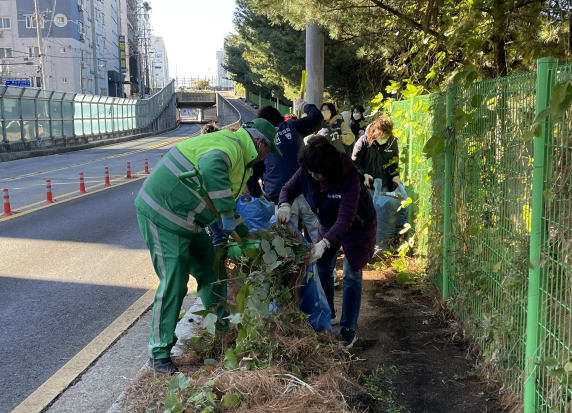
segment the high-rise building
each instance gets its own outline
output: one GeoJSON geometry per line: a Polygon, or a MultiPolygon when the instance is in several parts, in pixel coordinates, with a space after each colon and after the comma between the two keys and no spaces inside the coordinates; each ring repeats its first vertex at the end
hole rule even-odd
{"type": "Polygon", "coordinates": [[[108,73],[120,64],[114,51],[117,45],[116,33],[121,20],[117,13],[119,0],[61,0],[57,2],[49,0],[38,0],[38,11],[33,0],[9,0],[0,2],[0,64],[2,83],[44,88],[54,90],[79,93],[108,95],[110,91],[108,73]]]}
{"type": "Polygon", "coordinates": [[[168,59],[166,47],[163,38],[158,36],[154,36],[152,42],[153,46],[152,59],[152,68],[153,88],[155,92],[166,86],[170,80],[168,59]]]}
{"type": "MultiPolygon", "coordinates": [[[[217,86],[222,87],[232,87],[232,81],[228,79],[228,72],[224,67],[226,59],[225,47],[222,48],[224,49],[216,51],[217,82],[217,86]]],[[[226,47],[226,41],[227,43],[228,36],[226,36],[224,42],[226,47]]]]}

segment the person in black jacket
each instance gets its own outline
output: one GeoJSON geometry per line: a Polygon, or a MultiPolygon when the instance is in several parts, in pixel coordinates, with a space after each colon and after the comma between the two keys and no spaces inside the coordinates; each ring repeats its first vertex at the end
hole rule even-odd
{"type": "Polygon", "coordinates": [[[381,117],[368,126],[366,133],[355,144],[352,155],[352,159],[357,169],[364,177],[366,186],[371,187],[374,179],[381,179],[384,192],[392,192],[399,184],[399,152],[397,139],[393,135],[393,123],[385,117],[381,117]]]}
{"type": "MultiPolygon", "coordinates": [[[[373,197],[373,182],[376,178],[381,180],[381,193],[394,191],[400,185],[399,172],[399,153],[398,142],[393,133],[393,123],[385,117],[381,117],[368,126],[365,133],[356,143],[353,150],[352,159],[356,168],[364,178],[364,184],[369,187],[373,197]]],[[[399,209],[402,201],[391,198],[383,206],[375,205],[378,219],[378,226],[376,244],[379,250],[388,249],[391,239],[397,235],[407,220],[407,208],[399,209]]]]}
{"type": "MultiPolygon", "coordinates": [[[[278,132],[276,143],[283,155],[283,157],[267,155],[264,160],[265,171],[263,173],[264,189],[269,199],[277,205],[280,193],[284,185],[289,181],[299,168],[297,157],[299,151],[304,145],[303,138],[316,132],[322,125],[324,119],[320,110],[314,105],[298,99],[296,103],[296,109],[305,113],[308,116],[295,120],[285,120],[279,111],[271,106],[262,107],[256,117],[266,119],[276,127],[278,132]]],[[[292,206],[293,223],[298,226],[298,218],[302,219],[313,243],[317,234],[318,222],[310,207],[303,196],[299,196],[292,206]]],[[[258,181],[259,177],[253,176],[249,179],[258,181]]]]}
{"type": "Polygon", "coordinates": [[[364,122],[364,115],[365,111],[362,105],[355,105],[351,110],[350,118],[348,124],[352,132],[355,136],[357,141],[365,132],[365,126],[361,126],[362,122],[364,122]]]}

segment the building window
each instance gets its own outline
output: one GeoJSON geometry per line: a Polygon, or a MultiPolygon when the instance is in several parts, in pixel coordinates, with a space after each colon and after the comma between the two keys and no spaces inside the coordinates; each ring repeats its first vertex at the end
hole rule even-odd
{"type": "Polygon", "coordinates": [[[84,23],[80,21],[78,21],[78,30],[79,34],[85,34],[84,29],[84,23]]]}
{"type": "Polygon", "coordinates": [[[67,49],[64,47],[60,47],[60,53],[67,53],[67,49]]]}
{"type": "Polygon", "coordinates": [[[57,23],[63,25],[67,24],[66,23],[65,18],[63,16],[59,16],[58,18],[57,16],[57,23]]]}
{"type": "Polygon", "coordinates": [[[67,77],[61,77],[61,83],[67,83],[67,77]]]}
{"type": "Polygon", "coordinates": [[[32,76],[34,77],[30,77],[31,85],[31,87],[34,87],[41,88],[41,77],[40,77],[32,76]]]}
{"type": "MultiPolygon", "coordinates": [[[[38,27],[37,24],[36,16],[26,16],[26,28],[30,29],[32,28],[36,28],[38,27]]],[[[44,27],[44,23],[42,18],[41,22],[41,26],[42,30],[44,27]]]]}
{"type": "Polygon", "coordinates": [[[11,47],[3,47],[1,48],[0,49],[0,59],[3,59],[12,58],[13,56],[11,47]]]}
{"type": "Polygon", "coordinates": [[[7,30],[11,29],[11,25],[10,18],[8,17],[0,17],[0,29],[7,30]]]}
{"type": "Polygon", "coordinates": [[[38,46],[27,46],[27,53],[29,58],[38,58],[40,54],[38,46]]]}

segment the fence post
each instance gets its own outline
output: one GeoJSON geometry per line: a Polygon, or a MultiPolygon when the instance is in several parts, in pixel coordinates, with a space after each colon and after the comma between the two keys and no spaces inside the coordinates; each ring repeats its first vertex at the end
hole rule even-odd
{"type": "MultiPolygon", "coordinates": [[[[407,176],[404,176],[404,180],[408,181],[409,185],[412,187],[413,185],[411,181],[412,179],[412,161],[413,159],[412,154],[413,150],[412,145],[412,134],[413,112],[414,104],[416,100],[421,98],[414,97],[414,98],[409,99],[410,113],[409,123],[407,136],[408,154],[408,159],[407,176]]],[[[416,200],[413,200],[413,203],[409,206],[408,211],[408,217],[407,222],[413,227],[413,207],[416,200]]]]}
{"type": "MultiPolygon", "coordinates": [[[[542,123],[542,132],[540,136],[534,139],[534,158],[531,203],[530,263],[528,287],[528,298],[526,328],[525,359],[525,367],[524,404],[524,413],[536,413],[539,402],[536,390],[536,367],[534,363],[539,354],[537,352],[540,343],[539,330],[539,316],[543,304],[540,299],[540,288],[541,270],[539,266],[540,250],[543,240],[542,222],[544,199],[543,193],[544,185],[545,140],[549,139],[550,125],[547,117],[542,123]]],[[[557,65],[557,58],[541,58],[537,62],[536,109],[536,115],[548,107],[551,93],[552,81],[549,70],[557,65]]]]}
{"type": "Polygon", "coordinates": [[[443,298],[447,298],[449,294],[449,278],[451,269],[451,265],[449,251],[451,247],[450,233],[451,231],[451,217],[450,210],[452,198],[451,197],[451,180],[452,158],[452,149],[449,137],[448,128],[452,126],[450,121],[453,108],[453,88],[449,84],[446,94],[446,125],[447,129],[444,133],[445,145],[445,161],[444,194],[444,209],[443,216],[444,220],[443,243],[443,281],[442,292],[443,298]]]}
{"type": "Polygon", "coordinates": [[[260,109],[262,106],[262,99],[260,93],[259,95],[259,105],[258,105],[260,109]]]}

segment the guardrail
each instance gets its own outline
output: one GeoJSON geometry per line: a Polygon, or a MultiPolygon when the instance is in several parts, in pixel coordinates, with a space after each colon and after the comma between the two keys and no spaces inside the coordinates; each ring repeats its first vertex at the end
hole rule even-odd
{"type": "Polygon", "coordinates": [[[21,142],[30,142],[102,134],[113,134],[119,132],[132,132],[141,133],[155,121],[173,99],[174,91],[174,83],[173,82],[148,99],[131,99],[79,94],[45,90],[34,88],[24,88],[0,85],[0,120],[0,141],[6,144],[21,142]]]}

